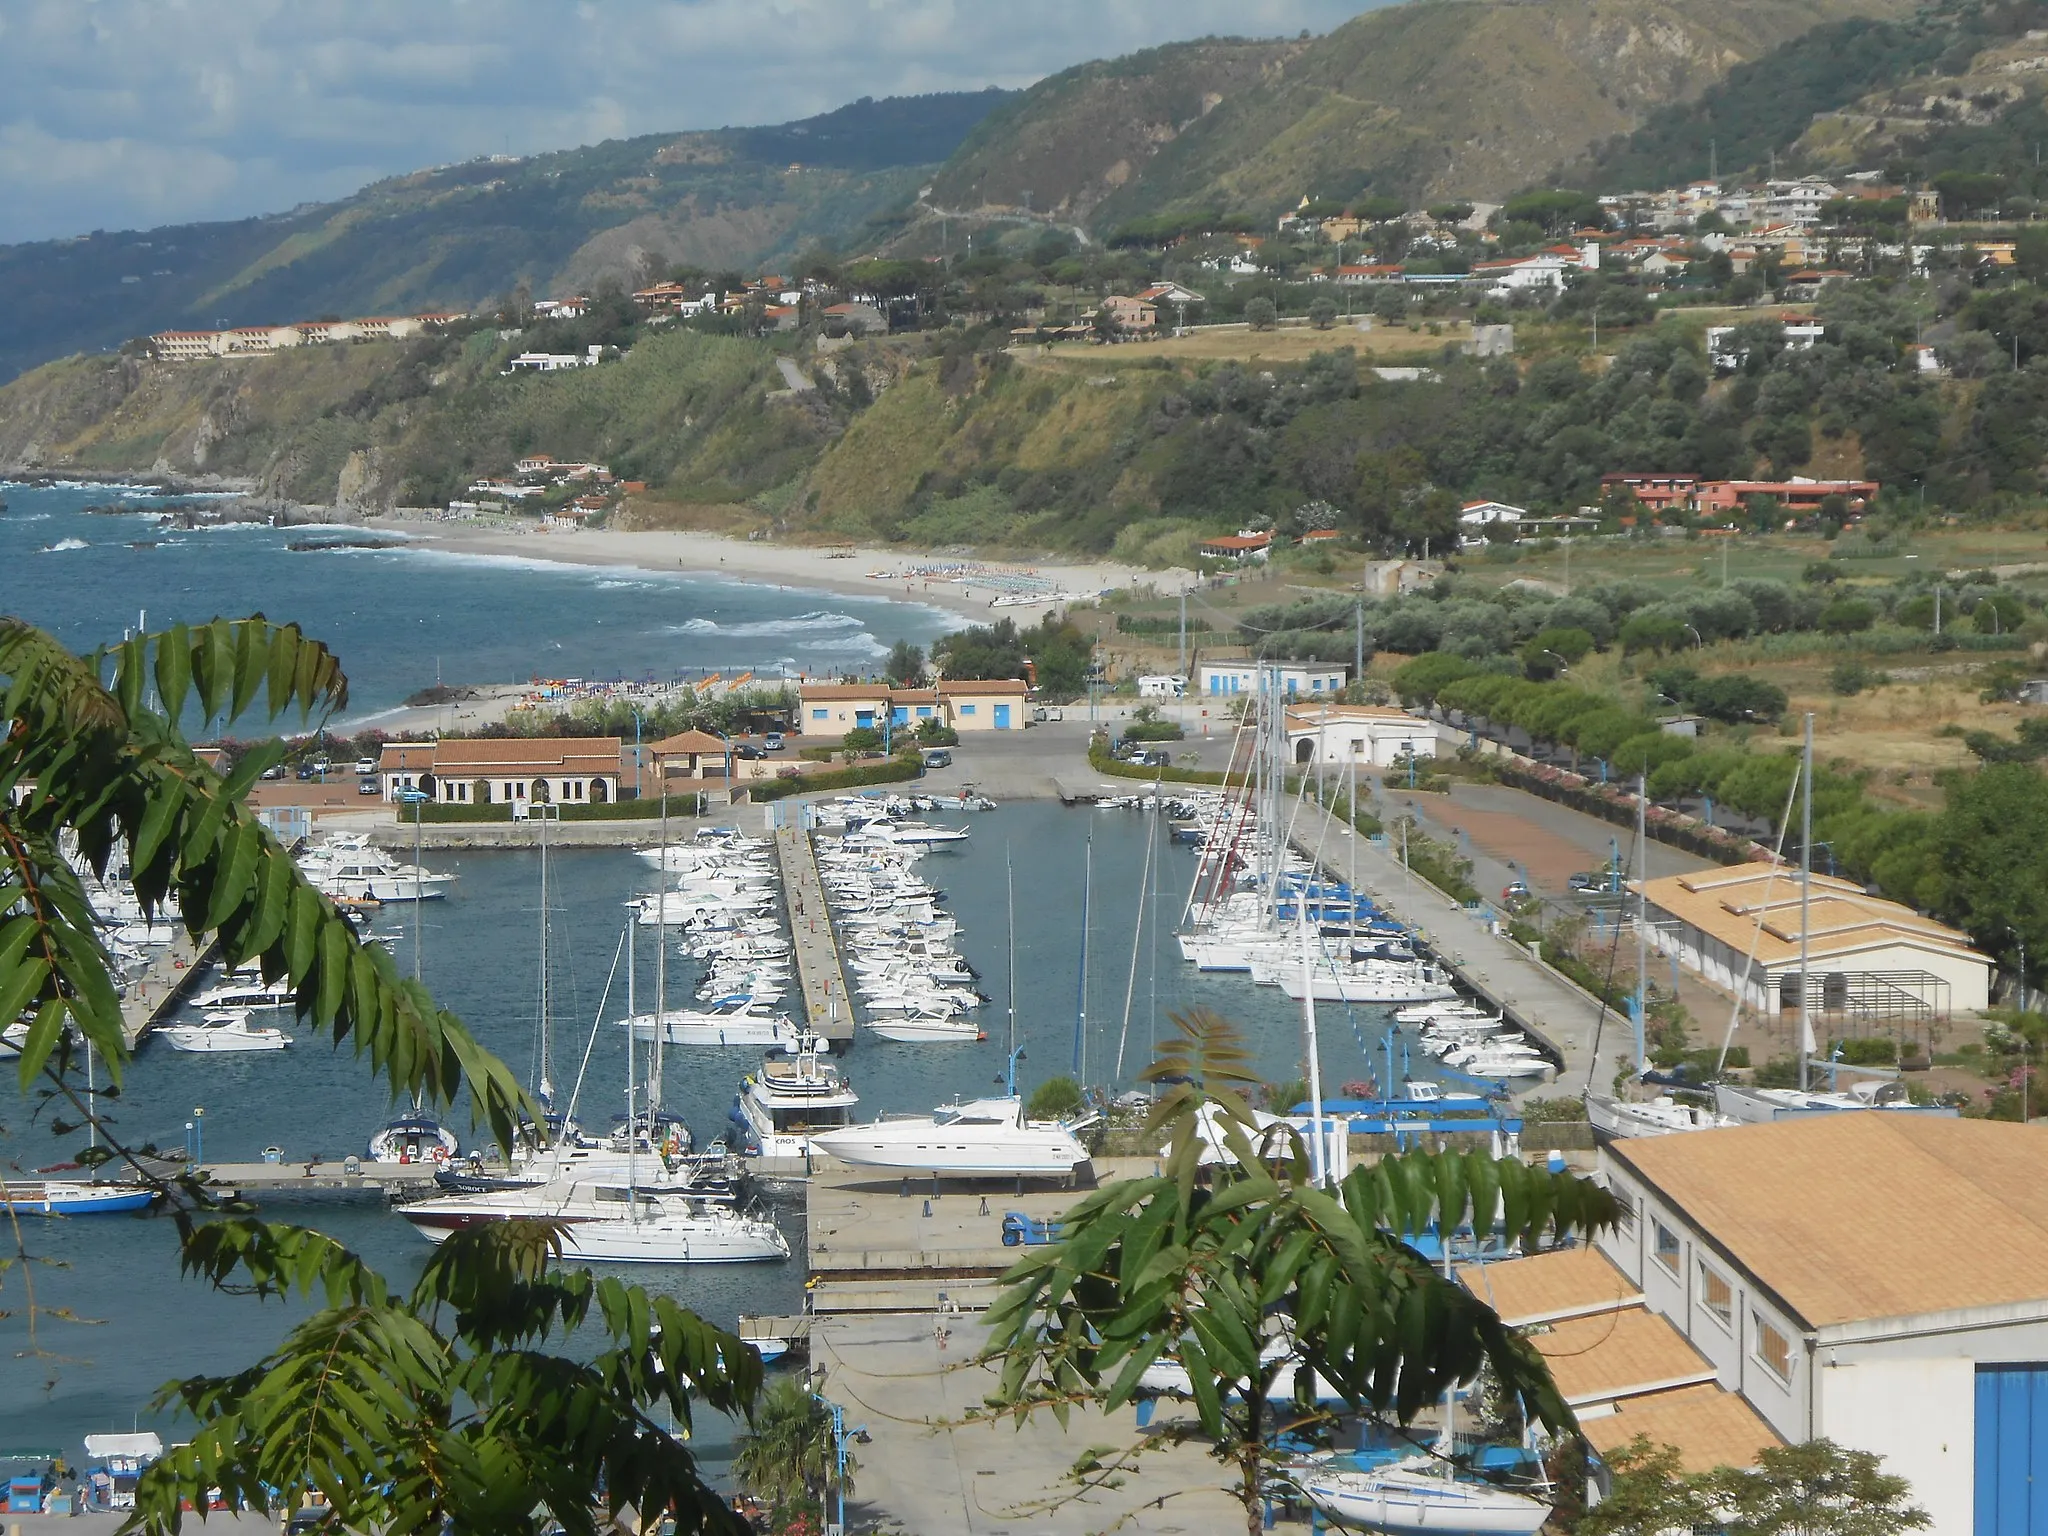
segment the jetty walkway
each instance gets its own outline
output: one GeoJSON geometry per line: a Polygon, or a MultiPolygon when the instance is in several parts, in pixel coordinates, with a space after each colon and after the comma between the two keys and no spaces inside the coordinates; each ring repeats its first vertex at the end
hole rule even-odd
{"type": "Polygon", "coordinates": [[[809,833],[800,826],[780,826],[775,829],[774,839],[791,926],[793,951],[810,1029],[837,1044],[853,1040],[854,1020],[830,914],[809,833]]]}
{"type": "Polygon", "coordinates": [[[1398,843],[1365,838],[1327,810],[1308,800],[1294,814],[1291,842],[1331,879],[1348,879],[1355,867],[1358,885],[1380,908],[1416,934],[1464,987],[1552,1052],[1558,1067],[1554,1083],[1516,1090],[1517,1097],[1575,1096],[1587,1090],[1608,1093],[1616,1069],[1633,1053],[1633,1030],[1627,1016],[1602,1004],[1519,943],[1493,930],[1491,909],[1469,910],[1401,864],[1398,843]]]}

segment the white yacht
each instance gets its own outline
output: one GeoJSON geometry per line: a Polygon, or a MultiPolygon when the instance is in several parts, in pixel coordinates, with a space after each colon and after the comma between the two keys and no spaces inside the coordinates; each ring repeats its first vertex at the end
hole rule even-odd
{"type": "Polygon", "coordinates": [[[968,1043],[986,1040],[986,1035],[977,1021],[959,1014],[941,1010],[925,1012],[907,1010],[893,1013],[877,1013],[866,1022],[866,1028],[879,1039],[900,1043],[968,1043]]]}
{"type": "Polygon", "coordinates": [[[1067,1123],[1025,1121],[1021,1099],[1007,1096],[943,1106],[929,1116],[886,1119],[813,1136],[811,1146],[852,1165],[903,1173],[939,1174],[959,1177],[998,1176],[1067,1177],[1089,1156],[1067,1123]]]}
{"type": "Polygon", "coordinates": [[[414,1164],[426,1162],[444,1164],[459,1156],[459,1141],[455,1133],[418,1108],[390,1121],[371,1136],[366,1147],[366,1155],[369,1161],[414,1164]]]}
{"type": "Polygon", "coordinates": [[[767,1012],[750,997],[743,1001],[709,1010],[669,1010],[658,1018],[653,1014],[637,1015],[626,1022],[634,1040],[653,1041],[658,1034],[664,1044],[702,1046],[746,1046],[791,1048],[802,1036],[802,1032],[787,1014],[767,1012]]]}
{"type": "Polygon", "coordinates": [[[293,1043],[291,1036],[276,1028],[252,1025],[250,1013],[244,1009],[206,1014],[201,1022],[162,1026],[155,1032],[172,1048],[183,1052],[204,1053],[240,1053],[281,1051],[293,1043]]]}
{"type": "Polygon", "coordinates": [[[728,1119],[749,1150],[767,1159],[801,1159],[810,1151],[811,1137],[850,1126],[858,1097],[835,1066],[808,1051],[788,1060],[767,1059],[759,1070],[745,1079],[728,1119]]]}
{"type": "Polygon", "coordinates": [[[1746,1087],[1723,1083],[1715,1086],[1716,1110],[1736,1123],[1766,1123],[1795,1114],[1873,1109],[1912,1110],[1921,1108],[1912,1104],[1905,1085],[1897,1080],[1872,1080],[1855,1083],[1846,1091],[1829,1091],[1746,1087]]]}
{"type": "Polygon", "coordinates": [[[359,840],[347,840],[315,849],[300,857],[301,868],[310,882],[330,898],[382,903],[444,898],[456,876],[428,870],[420,866],[399,864],[381,850],[359,840]]]}
{"type": "Polygon", "coordinates": [[[231,1009],[268,1010],[291,1008],[296,1004],[295,991],[288,979],[280,978],[276,983],[264,984],[259,977],[238,977],[230,976],[217,985],[191,999],[191,1007],[203,1011],[231,1009]]]}
{"type": "MultiPolygon", "coordinates": [[[[1277,963],[1272,966],[1272,980],[1289,997],[1300,1001],[1305,991],[1312,991],[1315,1000],[1357,1003],[1406,1003],[1455,997],[1455,992],[1435,963],[1370,960],[1344,963],[1312,962],[1306,986],[1298,958],[1291,964],[1277,963]]],[[[1251,967],[1254,980],[1260,980],[1261,965],[1255,961],[1251,967]]]]}

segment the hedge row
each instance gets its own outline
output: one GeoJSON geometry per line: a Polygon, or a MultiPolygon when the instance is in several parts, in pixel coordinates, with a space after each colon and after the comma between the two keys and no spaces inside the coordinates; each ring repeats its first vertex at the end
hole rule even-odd
{"type": "Polygon", "coordinates": [[[749,786],[749,799],[754,803],[765,803],[796,794],[899,782],[920,777],[924,773],[921,761],[914,758],[897,757],[880,763],[855,766],[838,770],[756,781],[749,786]]]}
{"type": "MultiPolygon", "coordinates": [[[[559,819],[566,822],[613,820],[657,820],[664,813],[661,800],[626,799],[602,803],[568,804],[559,806],[559,819]]],[[[495,802],[486,804],[450,804],[438,803],[417,807],[424,823],[510,823],[512,802],[495,802]]],[[[692,816],[700,813],[700,796],[694,793],[668,796],[667,814],[671,816],[692,816]]],[[[400,823],[411,821],[411,807],[399,806],[400,823]]]]}
{"type": "MultiPolygon", "coordinates": [[[[1161,768],[1123,762],[1112,757],[1106,747],[1091,745],[1088,759],[1092,768],[1105,775],[1127,779],[1173,783],[1219,786],[1231,780],[1232,776],[1220,771],[1167,767],[1161,768]]],[[[1236,782],[1242,784],[1246,776],[1241,773],[1234,776],[1236,782]]]]}

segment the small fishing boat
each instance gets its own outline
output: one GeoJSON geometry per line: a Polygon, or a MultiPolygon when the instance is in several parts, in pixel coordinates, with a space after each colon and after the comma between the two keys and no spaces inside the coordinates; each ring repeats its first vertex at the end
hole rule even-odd
{"type": "Polygon", "coordinates": [[[372,1162],[427,1163],[445,1164],[459,1155],[459,1142],[456,1134],[417,1108],[395,1118],[371,1136],[366,1147],[366,1155],[372,1162]]]}
{"type": "Polygon", "coordinates": [[[136,1186],[53,1179],[0,1181],[0,1206],[19,1214],[66,1216],[128,1213],[146,1209],[160,1197],[158,1190],[136,1186]]]}

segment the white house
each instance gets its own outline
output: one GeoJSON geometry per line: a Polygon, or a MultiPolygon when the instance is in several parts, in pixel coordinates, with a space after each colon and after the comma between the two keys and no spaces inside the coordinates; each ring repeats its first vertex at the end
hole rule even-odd
{"type": "MultiPolygon", "coordinates": [[[[1806,911],[1809,1011],[1816,1019],[1927,1022],[1987,1007],[1993,966],[1965,934],[1892,901],[1871,895],[1849,880],[1814,874],[1806,911]]],[[[1653,945],[1720,988],[1741,993],[1746,1004],[1765,1012],[1797,1009],[1800,989],[1801,878],[1796,870],[1749,864],[1652,879],[1644,887],[1653,945]]]]}
{"type": "Polygon", "coordinates": [[[1486,544],[1487,530],[1495,525],[1516,526],[1529,515],[1527,511],[1513,505],[1491,500],[1482,500],[1464,504],[1459,515],[1461,545],[1468,548],[1486,544]]]}
{"type": "Polygon", "coordinates": [[[1314,764],[1386,767],[1405,757],[1434,757],[1437,740],[1434,724],[1393,708],[1331,704],[1291,708],[1287,716],[1287,734],[1294,763],[1302,765],[1314,764]]]}
{"type": "MultiPolygon", "coordinates": [[[[1705,330],[1706,348],[1709,360],[1718,371],[1731,371],[1740,366],[1746,353],[1730,341],[1735,326],[1712,326],[1705,330]]],[[[1809,350],[1825,337],[1825,325],[1812,321],[1787,320],[1781,327],[1787,350],[1809,350]]]]}
{"type": "Polygon", "coordinates": [[[1202,662],[1198,667],[1198,691],[1204,695],[1218,697],[1260,692],[1270,686],[1287,695],[1333,695],[1343,690],[1349,673],[1343,665],[1294,662],[1262,662],[1251,659],[1231,661],[1202,662]]]}
{"type": "MultiPolygon", "coordinates": [[[[1682,1335],[1721,1389],[1738,1395],[1787,1443],[1823,1438],[1882,1457],[1885,1471],[1905,1477],[1935,1536],[2037,1531],[2048,1477],[2048,1179],[2048,1128],[1903,1111],[1826,1111],[1767,1124],[1618,1141],[1603,1151],[1602,1167],[1624,1220],[1597,1240],[1599,1249],[1642,1294],[1644,1306],[1682,1335]]],[[[1613,1439],[1625,1438],[1629,1401],[1623,1400],[1613,1439]]]]}

